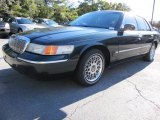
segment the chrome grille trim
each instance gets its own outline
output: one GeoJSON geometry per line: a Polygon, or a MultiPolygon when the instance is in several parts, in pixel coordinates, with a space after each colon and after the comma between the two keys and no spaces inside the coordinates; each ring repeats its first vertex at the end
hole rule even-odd
{"type": "Polygon", "coordinates": [[[25,51],[27,47],[30,42],[30,39],[26,37],[18,35],[12,35],[9,40],[9,47],[14,51],[21,54],[25,51]]]}

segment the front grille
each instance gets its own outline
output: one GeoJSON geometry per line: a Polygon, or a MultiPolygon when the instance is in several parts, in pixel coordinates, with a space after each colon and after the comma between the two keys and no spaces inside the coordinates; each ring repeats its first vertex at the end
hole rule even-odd
{"type": "Polygon", "coordinates": [[[21,54],[24,52],[30,42],[30,39],[26,37],[17,35],[12,35],[9,40],[9,47],[14,51],[21,54]]]}
{"type": "Polygon", "coordinates": [[[5,25],[0,25],[0,27],[5,27],[5,25]]]}

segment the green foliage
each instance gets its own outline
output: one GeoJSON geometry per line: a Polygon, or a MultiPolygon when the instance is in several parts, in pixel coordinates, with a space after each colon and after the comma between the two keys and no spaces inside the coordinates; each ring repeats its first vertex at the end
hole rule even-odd
{"type": "Polygon", "coordinates": [[[78,15],[81,15],[88,12],[94,11],[92,7],[94,6],[92,5],[90,5],[86,2],[84,2],[80,4],[78,8],[78,15]]]}
{"type": "Polygon", "coordinates": [[[120,3],[109,3],[104,0],[97,0],[97,2],[96,2],[93,0],[86,0],[86,1],[81,3],[78,8],[78,14],[81,15],[88,12],[99,10],[117,10],[126,11],[130,11],[130,9],[127,5],[120,3]]]}
{"type": "Polygon", "coordinates": [[[9,9],[8,4],[7,6],[6,1],[1,1],[0,4],[0,17],[6,14],[7,12],[8,14],[9,9]]]}
{"type": "Polygon", "coordinates": [[[52,7],[48,7],[45,3],[41,1],[42,2],[37,2],[36,5],[37,3],[37,8],[35,13],[33,17],[36,18],[36,17],[41,18],[51,18],[54,14],[54,9],[52,7]]]}
{"type": "Polygon", "coordinates": [[[67,6],[63,5],[60,6],[56,4],[54,6],[53,4],[54,12],[54,16],[52,17],[55,21],[59,22],[70,21],[78,17],[78,15],[75,9],[69,9],[67,6]]]}
{"type": "Polygon", "coordinates": [[[120,3],[113,3],[115,4],[111,3],[110,4],[111,9],[116,10],[126,11],[130,11],[130,9],[127,5],[120,3]]]}
{"type": "Polygon", "coordinates": [[[100,10],[108,10],[109,8],[109,3],[105,1],[100,0],[96,0],[98,1],[96,2],[93,0],[86,0],[86,1],[81,3],[78,7],[77,10],[78,8],[78,14],[80,15],[84,14],[88,12],[100,10]]]}
{"type": "Polygon", "coordinates": [[[18,16],[36,18],[49,18],[53,19],[58,22],[72,21],[73,20],[79,16],[88,12],[99,10],[116,10],[129,11],[130,9],[129,7],[124,4],[120,3],[109,3],[104,0],[85,0],[85,2],[81,2],[78,7],[74,8],[73,6],[75,5],[71,5],[71,6],[68,4],[69,0],[1,0],[0,5],[0,13],[4,15],[4,14],[8,14],[14,16],[18,16]]]}

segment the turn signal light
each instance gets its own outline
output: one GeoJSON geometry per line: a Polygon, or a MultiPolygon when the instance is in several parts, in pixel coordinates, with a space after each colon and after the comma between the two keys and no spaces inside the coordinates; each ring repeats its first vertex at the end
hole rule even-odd
{"type": "Polygon", "coordinates": [[[57,46],[47,46],[46,48],[45,46],[44,55],[56,55],[58,48],[57,46]]]}

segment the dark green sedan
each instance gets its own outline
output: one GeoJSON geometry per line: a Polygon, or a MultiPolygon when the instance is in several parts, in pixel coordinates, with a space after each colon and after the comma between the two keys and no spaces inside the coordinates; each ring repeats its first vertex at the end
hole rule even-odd
{"type": "Polygon", "coordinates": [[[18,71],[22,71],[33,72],[41,74],[43,73],[48,74],[57,74],[67,72],[73,72],[77,80],[83,85],[92,85],[96,83],[100,80],[104,70],[104,68],[114,63],[121,62],[119,61],[124,60],[138,56],[143,56],[144,60],[149,61],[154,61],[155,49],[157,48],[159,39],[160,38],[158,33],[152,29],[152,26],[144,18],[131,14],[127,12],[115,11],[94,11],[86,14],[71,22],[69,26],[64,26],[53,28],[46,28],[38,30],[34,30],[27,32],[10,36],[9,43],[3,46],[4,58],[7,63],[18,71]]]}

